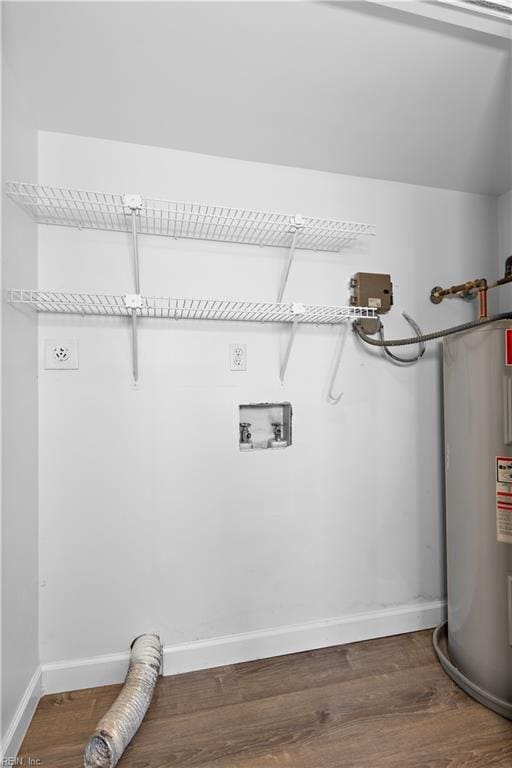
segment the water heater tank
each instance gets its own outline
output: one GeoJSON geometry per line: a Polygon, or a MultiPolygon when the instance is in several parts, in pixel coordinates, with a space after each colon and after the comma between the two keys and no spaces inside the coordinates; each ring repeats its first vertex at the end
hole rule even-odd
{"type": "Polygon", "coordinates": [[[441,662],[451,677],[474,698],[512,720],[512,322],[504,321],[447,337],[444,341],[444,396],[448,607],[447,649],[441,641],[444,626],[435,630],[434,643],[441,662]]]}

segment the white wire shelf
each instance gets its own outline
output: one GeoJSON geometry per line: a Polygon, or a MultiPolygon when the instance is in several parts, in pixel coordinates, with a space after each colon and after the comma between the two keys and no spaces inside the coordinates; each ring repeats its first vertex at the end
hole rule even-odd
{"type": "Polygon", "coordinates": [[[132,295],[122,295],[60,292],[23,289],[10,289],[8,293],[8,301],[13,304],[26,305],[38,312],[109,316],[132,316],[135,301],[137,316],[181,320],[187,319],[196,320],[267,322],[282,323],[338,324],[351,319],[375,317],[375,310],[362,307],[294,304],[248,301],[237,301],[221,299],[152,297],[132,295]]]}
{"type": "Polygon", "coordinates": [[[131,209],[126,199],[141,201],[136,211],[138,233],[224,242],[336,252],[358,237],[375,235],[375,228],[370,224],[259,211],[207,204],[169,201],[117,194],[56,187],[19,182],[6,182],[5,193],[31,215],[38,223],[127,232],[132,232],[131,209]]]}

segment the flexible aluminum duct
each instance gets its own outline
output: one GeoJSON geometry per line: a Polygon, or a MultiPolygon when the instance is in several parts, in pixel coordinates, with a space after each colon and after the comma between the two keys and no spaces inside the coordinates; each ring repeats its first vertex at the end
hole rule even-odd
{"type": "Polygon", "coordinates": [[[162,647],[158,635],[142,635],[132,643],[130,663],[125,683],[118,697],[106,714],[99,722],[85,748],[84,761],[85,768],[114,768],[131,740],[140,726],[150,704],[162,665],[162,647]]]}

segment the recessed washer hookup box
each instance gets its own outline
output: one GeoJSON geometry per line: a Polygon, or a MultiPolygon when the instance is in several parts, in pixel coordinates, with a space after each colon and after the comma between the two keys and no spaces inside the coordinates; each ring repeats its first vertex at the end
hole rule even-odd
{"type": "Polygon", "coordinates": [[[292,444],[292,405],[288,402],[281,403],[256,403],[239,405],[239,448],[243,451],[286,448],[292,444]]]}

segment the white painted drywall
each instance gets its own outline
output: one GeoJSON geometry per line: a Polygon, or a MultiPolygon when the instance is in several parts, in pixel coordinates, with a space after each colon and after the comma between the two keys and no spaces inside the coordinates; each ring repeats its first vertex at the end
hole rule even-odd
{"type": "MultiPolygon", "coordinates": [[[[512,254],[512,189],[499,197],[497,202],[498,214],[498,275],[501,277],[504,273],[504,266],[506,258],[512,254]]],[[[511,309],[512,291],[512,286],[505,286],[499,289],[499,304],[501,312],[511,309]]]]}
{"type": "MultiPolygon", "coordinates": [[[[143,321],[140,336],[141,386],[132,387],[129,328],[122,319],[40,316],[40,353],[44,338],[78,338],[80,359],[79,371],[44,371],[40,365],[40,506],[41,652],[44,663],[123,651],[137,633],[157,630],[166,645],[343,617],[432,601],[444,596],[440,371],[438,348],[431,346],[422,364],[410,369],[395,368],[348,337],[337,386],[345,393],[337,407],[325,403],[326,387],[339,333],[335,328],[300,328],[283,387],[277,377],[288,331],[271,326],[143,321]],[[293,446],[287,450],[240,453],[238,446],[238,404],[289,399],[294,409],[293,446]],[[248,373],[229,371],[229,346],[233,341],[248,344],[248,373]]],[[[163,149],[42,132],[39,141],[39,180],[44,183],[201,201],[372,222],[378,227],[376,240],[358,243],[340,255],[298,252],[285,299],[336,304],[346,302],[348,278],[357,270],[392,272],[396,305],[385,324],[389,335],[410,332],[399,312],[407,309],[426,330],[472,317],[475,307],[455,299],[435,308],[428,299],[431,286],[496,272],[496,214],[494,198],[449,191],[198,155],[163,149]]],[[[287,255],[284,251],[143,237],[140,246],[143,293],[161,295],[274,299],[287,255]]],[[[40,287],[122,293],[133,289],[128,235],[39,226],[40,287]]]]}
{"type": "MultiPolygon", "coordinates": [[[[16,750],[17,726],[24,713],[19,709],[39,662],[38,625],[38,514],[37,457],[38,444],[37,385],[37,322],[35,317],[21,313],[3,301],[2,310],[2,699],[2,745],[7,751],[3,756],[8,757],[16,750]]],[[[37,134],[33,120],[9,66],[9,48],[7,44],[3,74],[3,178],[34,178],[37,173],[37,134]]],[[[2,205],[3,222],[2,241],[2,287],[37,282],[37,226],[4,195],[2,205]]]]}
{"type": "MultiPolygon", "coordinates": [[[[5,3],[8,28],[16,50],[15,63],[25,88],[32,94],[40,128],[274,163],[479,192],[501,193],[511,187],[512,165],[508,152],[511,130],[510,107],[510,40],[405,12],[410,1],[389,8],[365,2],[181,2],[131,3],[84,2],[5,3]]],[[[467,13],[434,9],[445,21],[456,15],[465,22],[467,13]]]]}

